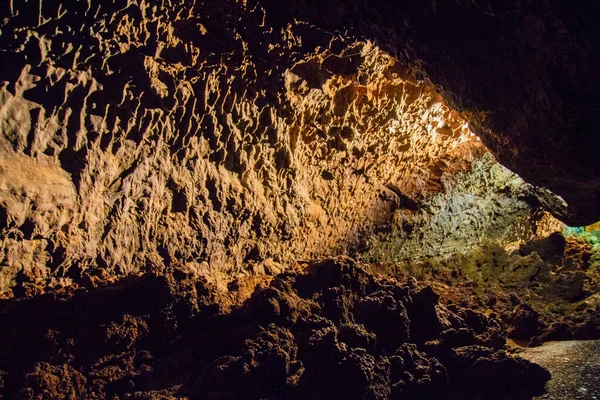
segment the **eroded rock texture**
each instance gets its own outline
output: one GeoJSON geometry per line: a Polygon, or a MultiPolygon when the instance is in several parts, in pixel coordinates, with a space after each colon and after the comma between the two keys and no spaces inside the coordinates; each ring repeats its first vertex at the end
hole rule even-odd
{"type": "Polygon", "coordinates": [[[367,240],[361,254],[364,259],[376,263],[399,263],[403,266],[406,261],[417,261],[434,258],[439,259],[458,254],[471,253],[480,248],[492,245],[501,247],[510,251],[527,242],[561,230],[562,224],[543,209],[540,199],[545,199],[545,193],[527,184],[519,177],[499,164],[487,153],[472,164],[470,169],[452,176],[445,175],[442,181],[442,190],[434,196],[424,198],[412,208],[394,207],[391,221],[388,225],[375,231],[367,240]]]}
{"type": "MultiPolygon", "coordinates": [[[[494,398],[499,395],[525,399],[542,389],[549,376],[546,370],[525,360],[509,355],[503,350],[505,339],[497,322],[481,313],[458,307],[450,309],[438,303],[439,295],[428,286],[415,283],[401,285],[392,278],[378,279],[351,260],[343,258],[313,263],[263,282],[249,298],[229,312],[223,306],[223,294],[184,266],[124,279],[116,283],[100,282],[95,290],[63,290],[29,299],[5,300],[0,317],[0,375],[3,379],[0,393],[15,399],[55,398],[60,399],[96,398],[149,399],[300,399],[333,398],[345,399],[494,398]]],[[[229,289],[243,298],[250,295],[242,281],[229,289]]]]}
{"type": "Polygon", "coordinates": [[[430,1],[408,3],[336,1],[96,1],[48,2],[11,2],[0,5],[0,296],[0,325],[0,396],[28,399],[47,398],[218,399],[241,398],[488,398],[509,391],[512,399],[542,388],[549,375],[544,369],[505,353],[505,332],[532,345],[552,338],[599,336],[597,257],[588,243],[565,240],[560,234],[540,239],[560,226],[546,211],[575,222],[597,219],[598,192],[597,145],[585,140],[594,120],[597,66],[589,62],[597,43],[584,36],[594,20],[591,10],[580,16],[580,1],[568,7],[557,3],[430,1]],[[405,286],[392,278],[376,278],[346,257],[311,263],[303,261],[349,253],[388,273],[428,278],[445,294],[444,306],[433,289],[409,279],[405,286]],[[534,183],[553,189],[567,200],[568,206],[544,189],[530,185],[496,162],[485,143],[504,163],[534,183]],[[574,309],[572,318],[547,322],[574,309]]]}
{"type": "Polygon", "coordinates": [[[63,285],[79,279],[87,268],[102,268],[113,276],[180,262],[221,282],[243,273],[278,273],[291,261],[360,251],[367,239],[399,218],[412,220],[415,211],[444,188],[444,182],[487,153],[479,140],[471,134],[464,119],[444,105],[443,99],[409,69],[371,43],[356,41],[300,21],[282,25],[277,12],[272,19],[263,6],[231,2],[178,3],[75,3],[67,7],[58,2],[43,2],[36,15],[27,4],[10,3],[2,23],[2,65],[0,158],[2,252],[1,291],[24,285],[63,285]]]}
{"type": "MultiPolygon", "coordinates": [[[[0,288],[4,292],[21,283],[67,284],[89,267],[102,267],[114,275],[178,261],[219,279],[242,273],[278,272],[286,261],[361,250],[371,235],[405,224],[415,226],[413,216],[403,216],[399,225],[397,209],[415,209],[424,198],[444,190],[443,184],[485,152],[468,130],[465,117],[502,161],[529,180],[555,190],[569,202],[568,210],[555,201],[550,208],[570,221],[593,221],[598,205],[597,141],[585,139],[594,128],[598,72],[593,57],[598,43],[586,35],[594,21],[594,7],[550,1],[537,3],[436,1],[394,5],[383,2],[358,3],[341,1],[321,2],[126,2],[43,2],[36,8],[27,2],[2,5],[0,117],[2,266],[0,288]],[[446,107],[437,89],[462,116],[446,107]]],[[[434,214],[424,215],[425,238],[436,223],[434,214]]],[[[450,221],[433,235],[438,237],[455,224],[450,221]]],[[[526,209],[518,202],[507,209],[526,209]]]]}
{"type": "MultiPolygon", "coordinates": [[[[0,290],[10,296],[11,288],[61,286],[80,280],[85,269],[100,268],[113,276],[181,262],[223,284],[239,274],[276,274],[294,261],[339,254],[366,255],[366,260],[387,261],[467,249],[485,240],[501,242],[530,239],[539,224],[549,226],[539,206],[562,212],[561,202],[536,200],[541,191],[526,185],[490,159],[482,143],[470,132],[466,117],[480,128],[485,110],[476,101],[463,105],[453,94],[463,95],[450,80],[443,94],[462,114],[450,109],[422,72],[429,71],[412,52],[421,56],[416,27],[451,6],[385,10],[375,2],[368,10],[343,4],[216,2],[91,2],[68,4],[47,0],[33,13],[30,4],[12,2],[2,7],[0,58],[2,75],[0,93],[0,214],[1,250],[0,290]],[[402,14],[404,18],[389,31],[389,18],[402,14]],[[364,38],[375,40],[397,58],[364,38]]],[[[496,128],[492,133],[500,138],[506,132],[496,128]]],[[[481,131],[489,144],[491,135],[481,131]]]]}
{"type": "Polygon", "coordinates": [[[558,0],[524,1],[475,0],[471,1],[441,0],[395,3],[380,0],[367,2],[346,0],[330,1],[324,10],[318,0],[299,1],[268,1],[269,7],[278,8],[288,18],[305,19],[327,29],[353,32],[360,37],[372,39],[396,56],[419,65],[422,72],[434,83],[443,89],[445,97],[454,108],[472,113],[471,126],[504,164],[532,183],[546,187],[561,195],[569,204],[568,210],[556,211],[571,225],[586,225],[600,220],[600,169],[598,165],[599,143],[595,138],[597,116],[600,111],[597,99],[600,88],[600,68],[597,61],[600,49],[596,26],[600,8],[584,0],[566,2],[558,0]]]}
{"type": "Polygon", "coordinates": [[[572,225],[586,225],[597,221],[600,217],[600,170],[598,160],[600,142],[595,139],[597,128],[596,117],[600,111],[599,103],[594,100],[600,92],[600,69],[597,60],[600,53],[596,24],[600,8],[585,1],[564,2],[559,0],[534,2],[513,1],[433,2],[422,9],[423,13],[409,24],[415,42],[414,55],[423,61],[430,78],[445,89],[456,107],[485,112],[485,117],[472,119],[472,127],[504,164],[529,182],[549,188],[562,196],[570,206],[562,213],[562,219],[572,225]]]}
{"type": "Polygon", "coordinates": [[[583,340],[600,338],[600,270],[599,259],[600,247],[587,236],[565,236],[557,231],[546,237],[533,239],[512,249],[494,243],[474,248],[471,252],[454,254],[443,257],[433,256],[384,264],[372,265],[375,271],[393,275],[401,281],[414,277],[431,283],[435,290],[442,294],[443,303],[472,307],[486,314],[494,313],[509,337],[521,345],[537,346],[547,341],[576,339],[583,340]]]}

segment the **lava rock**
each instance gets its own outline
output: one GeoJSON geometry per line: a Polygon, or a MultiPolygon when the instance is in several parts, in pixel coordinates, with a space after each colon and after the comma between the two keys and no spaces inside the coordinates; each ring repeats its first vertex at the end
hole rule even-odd
{"type": "Polygon", "coordinates": [[[547,289],[549,294],[569,301],[573,301],[581,298],[584,286],[586,275],[583,271],[561,271],[557,277],[550,284],[547,289]]]}
{"type": "Polygon", "coordinates": [[[406,309],[401,301],[397,300],[391,295],[387,293],[379,291],[357,301],[354,306],[354,314],[357,322],[364,324],[365,328],[375,333],[377,337],[377,344],[383,348],[393,350],[405,343],[409,336],[409,318],[406,309]]]}
{"type": "Polygon", "coordinates": [[[539,314],[527,304],[519,304],[510,316],[511,322],[511,327],[508,332],[507,336],[511,338],[522,340],[528,340],[537,335],[541,328],[542,327],[539,321],[539,314]]]}
{"type": "Polygon", "coordinates": [[[365,399],[443,399],[450,393],[461,393],[467,396],[486,393],[486,385],[498,391],[543,387],[544,375],[532,365],[506,355],[496,342],[503,339],[494,320],[488,320],[483,314],[461,308],[454,311],[438,304],[439,294],[415,281],[406,286],[389,277],[376,277],[351,259],[341,258],[312,263],[301,271],[283,273],[256,287],[254,293],[227,310],[214,302],[230,302],[234,293],[224,294],[205,282],[197,281],[190,270],[180,267],[152,272],[115,283],[97,282],[98,288],[10,301],[0,315],[0,368],[4,382],[1,394],[8,398],[112,398],[149,399],[153,398],[272,399],[356,398],[365,399]]]}
{"type": "Polygon", "coordinates": [[[485,396],[494,397],[500,392],[507,393],[515,393],[521,395],[530,392],[532,388],[537,388],[537,394],[543,393],[543,386],[551,377],[549,372],[540,366],[518,357],[511,356],[502,351],[497,351],[481,346],[468,346],[454,349],[452,357],[446,366],[450,377],[456,385],[459,391],[477,391],[485,396]],[[456,371],[460,371],[460,375],[456,375],[456,371]]]}

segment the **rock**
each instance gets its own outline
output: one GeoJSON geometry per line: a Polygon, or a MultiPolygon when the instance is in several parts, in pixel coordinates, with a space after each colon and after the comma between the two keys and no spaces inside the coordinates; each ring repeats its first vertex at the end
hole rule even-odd
{"type": "Polygon", "coordinates": [[[570,236],[567,240],[567,244],[564,259],[564,266],[570,270],[586,270],[590,265],[592,258],[595,254],[592,243],[582,238],[578,238],[577,236],[570,236]]]}
{"type": "Polygon", "coordinates": [[[596,339],[600,334],[600,309],[596,308],[595,310],[590,310],[586,319],[587,320],[573,328],[573,338],[577,340],[585,340],[596,339]]]}
{"type": "Polygon", "coordinates": [[[578,300],[582,295],[586,274],[582,271],[561,271],[553,280],[547,290],[548,290],[549,294],[570,301],[578,300]]]}
{"type": "Polygon", "coordinates": [[[392,350],[396,349],[406,342],[409,336],[409,318],[405,306],[400,300],[396,300],[393,296],[382,292],[375,292],[369,296],[358,300],[354,306],[353,313],[357,322],[364,324],[365,328],[372,332],[376,335],[378,346],[392,350]]]}
{"type": "Polygon", "coordinates": [[[439,10],[428,3],[411,6],[339,1],[331,7],[319,3],[214,1],[183,3],[175,9],[151,4],[72,6],[57,0],[34,16],[23,3],[0,11],[2,81],[0,93],[0,229],[3,266],[0,272],[0,294],[7,297],[30,295],[77,283],[84,271],[100,270],[114,278],[181,263],[220,284],[254,273],[278,274],[298,261],[356,253],[385,262],[403,253],[408,258],[472,248],[487,239],[501,243],[517,234],[536,232],[542,207],[573,219],[587,219],[597,203],[595,159],[580,123],[596,118],[584,96],[571,95],[593,91],[592,79],[572,71],[595,71],[595,58],[580,55],[579,19],[592,28],[584,13],[577,18],[554,3],[541,7],[515,6],[505,13],[488,12],[489,4],[449,1],[439,10]],[[483,141],[506,163],[535,183],[555,189],[567,199],[571,208],[517,179],[488,152],[483,141]],[[464,53],[464,32],[481,48],[503,51],[479,51],[478,59],[464,53]],[[547,39],[530,19],[564,34],[547,39]],[[480,66],[481,57],[490,65],[503,65],[502,74],[480,66]],[[446,16],[452,14],[457,34],[448,35],[446,16]],[[581,105],[575,114],[562,99],[581,105]]]}
{"type": "Polygon", "coordinates": [[[524,257],[517,258],[507,266],[507,270],[500,275],[499,279],[503,284],[511,286],[528,286],[540,273],[544,276],[544,262],[538,254],[534,252],[524,257]]]}
{"type": "Polygon", "coordinates": [[[255,321],[273,322],[285,326],[295,323],[300,319],[306,317],[312,313],[311,306],[301,299],[294,290],[291,281],[284,279],[280,279],[272,285],[262,290],[255,292],[246,304],[247,312],[255,321]]]}
{"type": "Polygon", "coordinates": [[[573,335],[571,327],[567,324],[558,322],[559,323],[554,323],[549,326],[544,332],[541,338],[542,342],[552,341],[572,340],[573,335]]]}
{"type": "Polygon", "coordinates": [[[215,280],[237,278],[253,271],[280,273],[297,260],[339,255],[338,246],[355,249],[394,212],[392,205],[377,195],[380,187],[390,184],[409,195],[440,192],[443,171],[453,176],[487,152],[479,141],[469,135],[466,121],[446,107],[434,88],[410,78],[404,67],[372,42],[352,40],[299,20],[282,31],[274,26],[285,11],[275,4],[259,10],[231,0],[224,3],[212,0],[199,6],[186,2],[176,9],[139,4],[121,8],[98,3],[93,18],[85,8],[53,4],[36,17],[18,7],[2,11],[0,57],[7,78],[0,88],[0,156],[1,236],[11,235],[0,247],[6,256],[0,277],[0,293],[9,293],[20,286],[71,284],[71,268],[100,269],[115,277],[177,263],[188,264],[215,280]],[[412,144],[411,137],[429,137],[430,126],[415,123],[422,115],[433,116],[447,131],[426,150],[412,144]],[[398,139],[390,142],[386,137],[393,126],[398,126],[398,139]],[[384,154],[400,163],[390,169],[380,156],[384,154]],[[328,48],[334,39],[340,44],[335,52],[328,48]],[[435,162],[423,156],[434,153],[435,162]],[[46,28],[38,28],[42,17],[46,28]]]}
{"type": "Polygon", "coordinates": [[[519,304],[512,313],[511,318],[511,327],[508,332],[507,336],[511,338],[522,340],[528,340],[535,336],[540,332],[541,326],[539,319],[539,314],[528,305],[526,304],[519,304]]]}
{"type": "Polygon", "coordinates": [[[207,394],[211,398],[221,398],[244,397],[250,394],[254,398],[261,398],[266,397],[285,389],[287,386],[292,387],[296,386],[301,378],[304,368],[301,362],[297,360],[297,346],[292,333],[272,324],[260,331],[256,338],[247,341],[243,354],[239,357],[228,357],[217,359],[215,363],[206,367],[207,372],[201,378],[200,391],[207,394]],[[230,383],[236,381],[236,386],[230,383]]]}
{"type": "Polygon", "coordinates": [[[440,364],[438,360],[418,351],[417,347],[413,344],[403,344],[390,359],[391,365],[390,378],[392,385],[392,399],[429,397],[434,398],[443,394],[447,388],[449,384],[447,372],[444,366],[440,364]]]}
{"type": "Polygon", "coordinates": [[[34,371],[26,375],[23,388],[19,392],[19,397],[23,399],[37,399],[50,398],[60,400],[74,399],[87,397],[86,386],[86,379],[81,373],[70,366],[65,365],[59,366],[53,366],[46,363],[38,363],[35,368],[34,371]]]}
{"type": "Polygon", "coordinates": [[[473,310],[469,309],[465,309],[461,314],[467,325],[477,333],[480,334],[486,332],[488,329],[488,319],[483,313],[473,310]]]}
{"type": "Polygon", "coordinates": [[[105,332],[106,338],[106,342],[112,344],[116,350],[126,351],[132,348],[138,340],[143,340],[148,331],[148,325],[144,318],[131,316],[132,315],[125,314],[120,321],[114,321],[107,327],[105,332]]]}
{"type": "MultiPolygon", "coordinates": [[[[485,117],[471,119],[471,127],[493,151],[502,163],[531,183],[548,188],[561,196],[569,206],[561,219],[572,226],[586,225],[600,220],[598,187],[600,170],[587,174],[597,164],[598,142],[593,143],[587,133],[593,125],[597,107],[589,105],[589,98],[600,89],[600,83],[595,77],[600,76],[596,55],[600,53],[600,47],[586,32],[594,32],[596,6],[592,10],[586,2],[580,1],[568,5],[558,2],[547,2],[530,5],[518,2],[488,4],[477,0],[468,4],[450,1],[438,6],[423,2],[420,14],[387,6],[383,19],[393,26],[403,12],[408,23],[407,36],[416,35],[411,53],[414,58],[422,60],[431,80],[442,86],[453,102],[463,108],[485,111],[485,117]],[[472,38],[467,48],[449,32],[460,32],[461,38],[472,38]],[[562,33],[551,38],[545,37],[544,32],[550,26],[562,33]],[[479,69],[480,65],[495,65],[493,69],[479,69]],[[447,21],[447,15],[456,15],[451,22],[447,21]],[[564,80],[556,78],[557,69],[564,80]],[[474,48],[478,57],[471,57],[474,48]],[[564,135],[565,129],[573,134],[564,135]]],[[[373,29],[383,40],[383,30],[373,29]]]]}
{"type": "Polygon", "coordinates": [[[536,394],[543,394],[543,386],[551,377],[547,370],[522,358],[510,356],[504,352],[498,352],[482,346],[468,346],[455,349],[451,360],[447,365],[450,377],[460,387],[459,392],[466,389],[470,392],[479,391],[479,395],[492,397],[497,396],[498,392],[510,393],[523,396],[527,393],[536,394]],[[455,375],[456,371],[461,371],[460,375],[455,375]],[[532,393],[531,388],[538,388],[532,393]]]}
{"type": "Polygon", "coordinates": [[[5,389],[5,377],[6,373],[4,371],[0,371],[0,393],[4,393],[5,389]]]}
{"type": "Polygon", "coordinates": [[[277,275],[267,284],[257,282],[255,292],[227,308],[215,308],[215,302],[230,302],[235,290],[245,291],[243,284],[231,285],[232,292],[225,292],[202,281],[196,282],[192,272],[184,268],[165,269],[111,283],[97,281],[97,288],[72,290],[25,299],[7,301],[0,316],[0,368],[4,382],[3,395],[8,398],[62,398],[113,397],[137,399],[193,398],[207,396],[214,399],[313,398],[443,398],[454,390],[472,394],[486,391],[480,386],[490,383],[477,373],[500,376],[498,391],[526,386],[526,380],[534,388],[543,388],[543,381],[535,377],[531,366],[506,356],[499,345],[493,348],[479,346],[493,341],[497,325],[480,313],[463,309],[457,310],[465,319],[437,303],[440,297],[431,287],[415,282],[405,286],[391,278],[373,276],[362,266],[347,257],[311,263],[302,269],[277,275]],[[509,370],[523,375],[509,388],[509,370]],[[414,332],[421,332],[432,339],[426,343],[414,332]],[[450,328],[451,321],[464,325],[463,329],[450,328]],[[478,383],[464,387],[468,376],[478,383]]]}
{"type": "MultiPolygon", "coordinates": [[[[33,13],[29,2],[13,2],[0,10],[0,293],[4,302],[0,321],[0,387],[5,397],[194,398],[209,392],[212,398],[431,397],[447,386],[469,391],[462,379],[498,372],[502,390],[515,370],[539,388],[544,374],[500,352],[503,336],[500,326],[482,313],[440,305],[438,288],[377,278],[344,254],[397,268],[401,260],[418,261],[467,253],[478,246],[496,250],[482,262],[474,258],[447,270],[436,264],[400,271],[406,276],[428,274],[449,285],[459,283],[457,304],[484,307],[477,285],[503,285],[486,303],[507,310],[523,298],[538,307],[548,296],[567,305],[597,291],[594,248],[556,235],[539,238],[561,226],[547,211],[571,224],[584,225],[600,219],[598,143],[594,136],[598,110],[599,43],[594,37],[598,7],[590,2],[448,1],[403,2],[206,0],[166,5],[147,2],[44,1],[33,13]]],[[[511,336],[536,343],[545,339],[541,315],[522,303],[511,316],[511,336]]],[[[569,326],[575,338],[600,336],[597,310],[590,299],[578,309],[569,326]]],[[[559,326],[547,337],[567,335],[559,326]]]]}
{"type": "Polygon", "coordinates": [[[550,235],[541,239],[535,239],[520,246],[519,251],[521,254],[525,256],[535,252],[546,262],[555,265],[561,265],[565,254],[566,244],[566,238],[559,232],[555,232],[550,235]]]}
{"type": "Polygon", "coordinates": [[[441,348],[446,349],[450,349],[458,347],[468,346],[476,344],[477,340],[473,331],[465,328],[457,329],[450,329],[443,331],[440,335],[441,348]]]}
{"type": "Polygon", "coordinates": [[[436,338],[444,329],[448,328],[449,322],[440,318],[437,307],[439,295],[429,286],[419,289],[414,289],[411,292],[411,298],[407,305],[407,309],[410,320],[410,336],[412,342],[419,343],[424,343],[429,340],[436,338]]]}
{"type": "Polygon", "coordinates": [[[353,324],[346,324],[339,327],[338,337],[340,341],[352,348],[361,348],[369,351],[374,348],[377,342],[377,336],[373,332],[367,331],[363,325],[353,324]]]}

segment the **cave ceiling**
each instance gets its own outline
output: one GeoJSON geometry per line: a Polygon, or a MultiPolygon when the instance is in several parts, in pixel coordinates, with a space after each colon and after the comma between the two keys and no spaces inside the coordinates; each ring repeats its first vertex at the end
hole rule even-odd
{"type": "MultiPolygon", "coordinates": [[[[597,60],[600,53],[596,24],[600,13],[600,8],[585,1],[484,1],[432,0],[419,2],[347,1],[328,2],[327,7],[319,7],[317,2],[278,2],[282,21],[293,16],[311,21],[325,29],[340,30],[373,40],[401,60],[418,67],[424,77],[438,87],[450,105],[456,109],[470,112],[471,127],[505,166],[516,172],[530,183],[548,188],[568,202],[568,210],[555,211],[560,218],[570,225],[586,225],[600,219],[600,165],[598,161],[600,142],[597,137],[596,118],[600,111],[597,99],[600,86],[600,72],[597,60]]],[[[267,2],[269,6],[277,7],[274,2],[267,2]]]]}
{"type": "MultiPolygon", "coordinates": [[[[3,4],[0,13],[0,228],[3,235],[0,292],[24,283],[68,284],[92,266],[120,276],[156,265],[181,263],[210,274],[277,273],[293,261],[363,251],[369,240],[391,232],[411,248],[407,235],[421,227],[433,249],[452,232],[496,233],[505,239],[501,224],[529,216],[532,192],[547,209],[570,225],[590,224],[600,218],[600,173],[595,126],[598,80],[597,41],[591,37],[597,13],[585,2],[434,1],[395,3],[383,1],[262,1],[113,1],[16,3],[3,4]],[[528,186],[495,163],[494,158],[534,186],[528,186]],[[566,205],[536,186],[548,189],[565,199],[566,205]]],[[[462,236],[446,245],[469,248],[479,238],[462,236]]],[[[406,254],[424,251],[422,243],[406,254]]]]}

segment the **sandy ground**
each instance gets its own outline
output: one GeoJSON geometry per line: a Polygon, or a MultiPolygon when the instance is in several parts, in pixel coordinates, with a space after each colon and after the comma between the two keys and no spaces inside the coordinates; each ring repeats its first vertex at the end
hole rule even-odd
{"type": "Polygon", "coordinates": [[[551,342],[537,348],[531,348],[519,354],[522,357],[546,367],[552,374],[552,378],[547,385],[547,393],[534,399],[567,400],[581,400],[600,399],[600,340],[594,341],[573,341],[551,342]]]}

